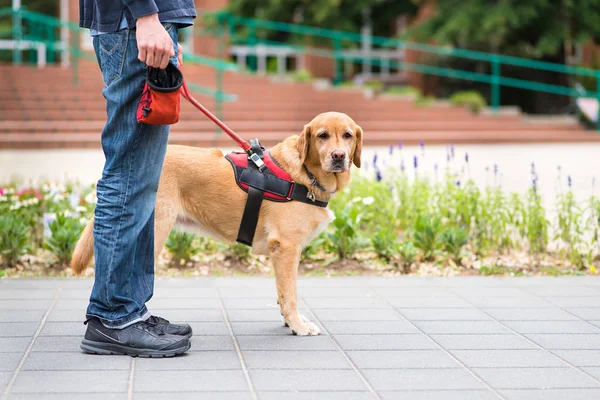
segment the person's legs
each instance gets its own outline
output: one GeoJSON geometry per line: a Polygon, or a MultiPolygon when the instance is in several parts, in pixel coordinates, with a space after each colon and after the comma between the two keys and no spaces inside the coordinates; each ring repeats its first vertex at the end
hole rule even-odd
{"type": "MultiPolygon", "coordinates": [[[[87,318],[96,317],[107,327],[120,328],[150,317],[145,304],[153,296],[154,274],[154,206],[169,133],[169,126],[138,124],[136,120],[136,109],[144,86],[146,66],[137,59],[138,53],[135,30],[125,30],[114,33],[104,34],[94,37],[94,45],[105,85],[103,94],[107,101],[107,122],[102,134],[102,146],[106,159],[102,176],[97,185],[97,202],[94,223],[95,281],[87,311],[87,318]]],[[[177,28],[172,24],[164,24],[172,38],[177,49],[177,28]]]]}

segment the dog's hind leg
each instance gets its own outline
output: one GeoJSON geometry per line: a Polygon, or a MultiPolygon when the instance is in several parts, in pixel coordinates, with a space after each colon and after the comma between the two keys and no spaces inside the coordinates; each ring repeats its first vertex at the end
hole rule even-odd
{"type": "Polygon", "coordinates": [[[289,326],[293,334],[304,336],[309,335],[319,335],[320,331],[318,327],[307,319],[298,313],[297,287],[297,275],[301,249],[296,246],[277,239],[269,239],[267,244],[269,246],[271,258],[275,272],[278,295],[278,300],[282,315],[287,326],[289,326]]]}

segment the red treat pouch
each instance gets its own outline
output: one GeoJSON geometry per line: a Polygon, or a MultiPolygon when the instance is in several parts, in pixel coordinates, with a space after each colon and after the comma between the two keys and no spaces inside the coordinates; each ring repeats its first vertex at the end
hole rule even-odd
{"type": "Polygon", "coordinates": [[[180,89],[183,83],[183,76],[180,70],[170,62],[166,69],[162,70],[157,68],[148,67],[147,72],[146,80],[141,98],[137,109],[136,118],[139,123],[162,125],[169,125],[178,122],[180,110],[180,89]]]}

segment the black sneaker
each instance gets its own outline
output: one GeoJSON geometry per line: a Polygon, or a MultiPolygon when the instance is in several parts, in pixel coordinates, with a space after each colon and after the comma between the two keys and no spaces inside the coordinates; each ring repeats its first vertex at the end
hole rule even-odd
{"type": "Polygon", "coordinates": [[[191,346],[189,338],[180,336],[166,334],[160,328],[145,321],[141,321],[121,329],[113,329],[107,328],[102,324],[98,318],[92,318],[84,322],[88,325],[84,338],[80,347],[84,351],[88,353],[107,355],[125,355],[147,357],[172,357],[183,353],[190,349],[191,346]]]}
{"type": "Polygon", "coordinates": [[[187,338],[191,338],[193,334],[191,326],[187,324],[172,324],[167,320],[163,318],[156,316],[151,316],[146,322],[154,326],[159,330],[166,334],[184,336],[187,338]]]}

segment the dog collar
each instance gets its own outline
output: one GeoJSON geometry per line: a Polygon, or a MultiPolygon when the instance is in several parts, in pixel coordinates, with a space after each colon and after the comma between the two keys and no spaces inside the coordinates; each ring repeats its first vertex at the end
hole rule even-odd
{"type": "Polygon", "coordinates": [[[309,179],[311,180],[311,185],[326,193],[328,193],[328,192],[325,187],[324,187],[318,182],[316,178],[309,170],[305,164],[303,164],[304,169],[307,174],[309,179]]]}

